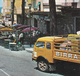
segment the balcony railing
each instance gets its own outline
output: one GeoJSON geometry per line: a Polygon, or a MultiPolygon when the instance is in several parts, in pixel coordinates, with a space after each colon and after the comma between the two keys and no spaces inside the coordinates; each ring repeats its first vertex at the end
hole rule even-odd
{"type": "Polygon", "coordinates": [[[61,7],[62,6],[72,6],[72,3],[70,2],[68,3],[67,1],[66,3],[62,3],[61,7]]]}

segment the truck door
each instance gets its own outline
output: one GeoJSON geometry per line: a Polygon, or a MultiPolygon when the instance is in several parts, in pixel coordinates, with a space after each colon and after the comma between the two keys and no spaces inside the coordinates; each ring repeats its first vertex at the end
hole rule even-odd
{"type": "Polygon", "coordinates": [[[45,54],[45,42],[43,41],[38,41],[36,44],[35,50],[37,53],[37,58],[39,56],[43,56],[44,58],[45,54]]]}
{"type": "Polygon", "coordinates": [[[53,63],[52,51],[52,47],[50,46],[53,45],[49,42],[46,42],[46,59],[51,63],[53,63]]]}

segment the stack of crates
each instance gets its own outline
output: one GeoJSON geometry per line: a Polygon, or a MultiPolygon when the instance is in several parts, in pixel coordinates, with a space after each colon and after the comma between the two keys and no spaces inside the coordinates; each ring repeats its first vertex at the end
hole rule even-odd
{"type": "Polygon", "coordinates": [[[80,50],[80,35],[74,34],[69,34],[68,36],[68,40],[71,41],[71,51],[76,52],[80,52],[79,48],[80,50]]]}

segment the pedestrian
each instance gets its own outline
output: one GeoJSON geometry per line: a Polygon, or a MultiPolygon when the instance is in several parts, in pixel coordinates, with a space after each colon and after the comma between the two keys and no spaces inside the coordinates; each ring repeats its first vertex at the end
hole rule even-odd
{"type": "Polygon", "coordinates": [[[11,41],[14,41],[14,38],[11,33],[8,37],[11,41]]]}
{"type": "Polygon", "coordinates": [[[24,34],[22,33],[21,32],[19,36],[19,40],[23,45],[24,38],[24,34]]]}
{"type": "Polygon", "coordinates": [[[80,31],[77,31],[77,35],[80,35],[80,31]]]}
{"type": "Polygon", "coordinates": [[[33,32],[33,38],[36,34],[35,29],[33,32]]]}
{"type": "Polygon", "coordinates": [[[14,33],[12,35],[15,40],[15,36],[16,37],[14,33]]]}

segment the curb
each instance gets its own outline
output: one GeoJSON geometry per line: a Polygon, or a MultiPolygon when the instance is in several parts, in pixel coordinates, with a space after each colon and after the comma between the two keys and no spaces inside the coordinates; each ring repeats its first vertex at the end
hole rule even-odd
{"type": "Polygon", "coordinates": [[[33,52],[33,48],[25,48],[26,51],[32,53],[33,52]]]}

